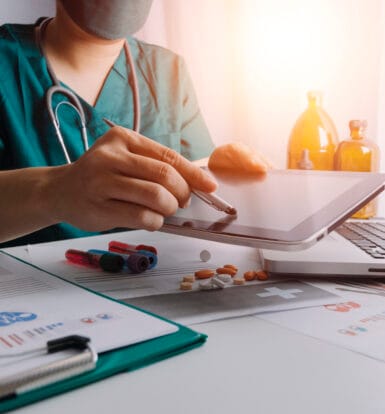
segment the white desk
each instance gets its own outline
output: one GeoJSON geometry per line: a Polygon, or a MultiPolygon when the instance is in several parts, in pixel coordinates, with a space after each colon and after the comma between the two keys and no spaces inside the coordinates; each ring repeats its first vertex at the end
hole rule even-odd
{"type": "Polygon", "coordinates": [[[208,334],[208,342],[200,348],[133,372],[122,374],[18,410],[17,413],[42,414],[112,413],[196,414],[295,413],[315,414],[319,413],[358,414],[385,413],[385,364],[268,323],[252,316],[224,321],[195,325],[194,329],[208,334]]]}

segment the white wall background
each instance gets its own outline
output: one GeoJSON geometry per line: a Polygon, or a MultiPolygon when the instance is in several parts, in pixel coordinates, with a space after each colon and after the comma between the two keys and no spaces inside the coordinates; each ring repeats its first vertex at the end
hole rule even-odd
{"type": "MultiPolygon", "coordinates": [[[[380,0],[196,0],[192,2],[175,0],[154,0],[154,7],[146,26],[139,35],[143,38],[169,47],[185,57],[193,77],[203,112],[214,140],[217,144],[235,139],[251,144],[272,160],[273,164],[281,168],[286,167],[286,151],[288,138],[295,121],[306,106],[306,92],[312,89],[323,90],[325,109],[335,122],[341,140],[349,136],[348,123],[350,119],[366,119],[368,123],[368,137],[377,142],[382,151],[382,171],[385,171],[385,50],[385,2],[380,0]]],[[[379,213],[385,216],[385,201],[383,195],[379,213]]]]}
{"type": "MultiPolygon", "coordinates": [[[[382,170],[385,170],[385,25],[385,2],[381,0],[263,0],[155,0],[150,16],[145,26],[137,35],[144,40],[170,48],[185,57],[195,84],[202,110],[216,144],[236,139],[251,144],[271,159],[276,166],[285,168],[287,140],[294,122],[306,106],[306,90],[319,88],[324,94],[324,107],[335,122],[341,139],[348,136],[348,120],[355,118],[368,119],[368,136],[376,141],[382,149],[382,170]]],[[[54,0],[0,0],[0,23],[7,21],[30,22],[40,15],[54,14],[54,0]]]]}

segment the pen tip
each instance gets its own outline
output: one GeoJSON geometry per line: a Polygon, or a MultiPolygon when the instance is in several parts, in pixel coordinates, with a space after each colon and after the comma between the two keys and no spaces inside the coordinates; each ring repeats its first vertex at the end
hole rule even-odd
{"type": "Polygon", "coordinates": [[[230,215],[237,215],[237,211],[234,207],[230,207],[228,208],[227,208],[225,212],[230,215]]]}
{"type": "Polygon", "coordinates": [[[116,126],[116,124],[108,119],[107,118],[103,118],[103,120],[108,126],[112,127],[116,126]]]}

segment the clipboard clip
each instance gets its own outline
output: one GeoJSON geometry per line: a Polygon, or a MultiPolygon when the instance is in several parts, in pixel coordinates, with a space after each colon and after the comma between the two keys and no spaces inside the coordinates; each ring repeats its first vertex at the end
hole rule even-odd
{"type": "Polygon", "coordinates": [[[71,350],[77,350],[80,352],[70,356],[47,364],[42,366],[36,367],[21,373],[16,374],[0,380],[0,401],[6,399],[16,397],[18,394],[75,376],[93,370],[96,366],[98,356],[96,352],[90,344],[90,338],[77,335],[71,335],[46,342],[46,354],[50,354],[62,351],[71,350]]]}

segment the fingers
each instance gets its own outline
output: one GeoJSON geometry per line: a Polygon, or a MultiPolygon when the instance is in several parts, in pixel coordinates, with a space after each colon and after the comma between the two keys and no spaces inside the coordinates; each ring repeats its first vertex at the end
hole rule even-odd
{"type": "Polygon", "coordinates": [[[246,145],[239,142],[235,142],[217,147],[210,156],[208,165],[211,170],[231,170],[235,172],[264,173],[271,167],[259,153],[246,145]]]}
{"type": "Polygon", "coordinates": [[[85,230],[94,231],[106,230],[115,227],[141,228],[149,230],[159,229],[163,224],[163,218],[174,214],[179,206],[183,207],[188,204],[192,188],[208,192],[215,190],[216,182],[209,175],[177,153],[139,134],[120,127],[113,127],[103,137],[99,138],[87,152],[75,162],[57,169],[58,173],[55,182],[55,190],[60,187],[60,196],[52,199],[52,211],[56,220],[66,222],[85,230]]]}
{"type": "Polygon", "coordinates": [[[117,176],[109,189],[108,194],[111,199],[128,203],[142,206],[166,217],[175,214],[178,208],[178,202],[174,195],[161,185],[151,182],[128,177],[117,176]]]}
{"type": "Polygon", "coordinates": [[[254,152],[250,152],[246,154],[239,155],[239,166],[244,168],[244,170],[252,172],[262,173],[266,172],[269,167],[266,163],[264,159],[260,154],[254,152]]]}
{"type": "Polygon", "coordinates": [[[114,228],[145,229],[143,230],[154,231],[158,230],[162,227],[164,219],[163,215],[148,208],[134,204],[130,204],[117,200],[111,200],[100,208],[97,214],[98,218],[97,222],[83,223],[80,227],[90,231],[102,231],[114,228]]]}
{"type": "Polygon", "coordinates": [[[52,183],[52,190],[55,194],[51,202],[52,214],[56,222],[67,222],[86,231],[102,231],[117,227],[122,227],[151,230],[158,230],[163,224],[163,218],[175,213],[178,207],[178,203],[176,199],[169,191],[159,184],[120,175],[113,171],[102,171],[105,167],[84,173],[88,166],[84,163],[74,163],[66,166],[55,167],[56,175],[52,183]],[[57,188],[61,188],[58,194],[57,188]]]}
{"type": "Polygon", "coordinates": [[[115,168],[126,177],[130,177],[158,184],[175,197],[179,206],[182,207],[187,203],[190,197],[190,187],[181,175],[171,166],[163,162],[139,155],[129,153],[125,153],[115,164],[115,168]]]}
{"type": "Polygon", "coordinates": [[[215,190],[217,186],[215,180],[201,169],[186,159],[175,151],[137,133],[121,127],[115,127],[110,130],[111,132],[124,139],[128,150],[132,153],[157,160],[174,168],[190,186],[196,189],[207,192],[211,192],[215,190]]]}

